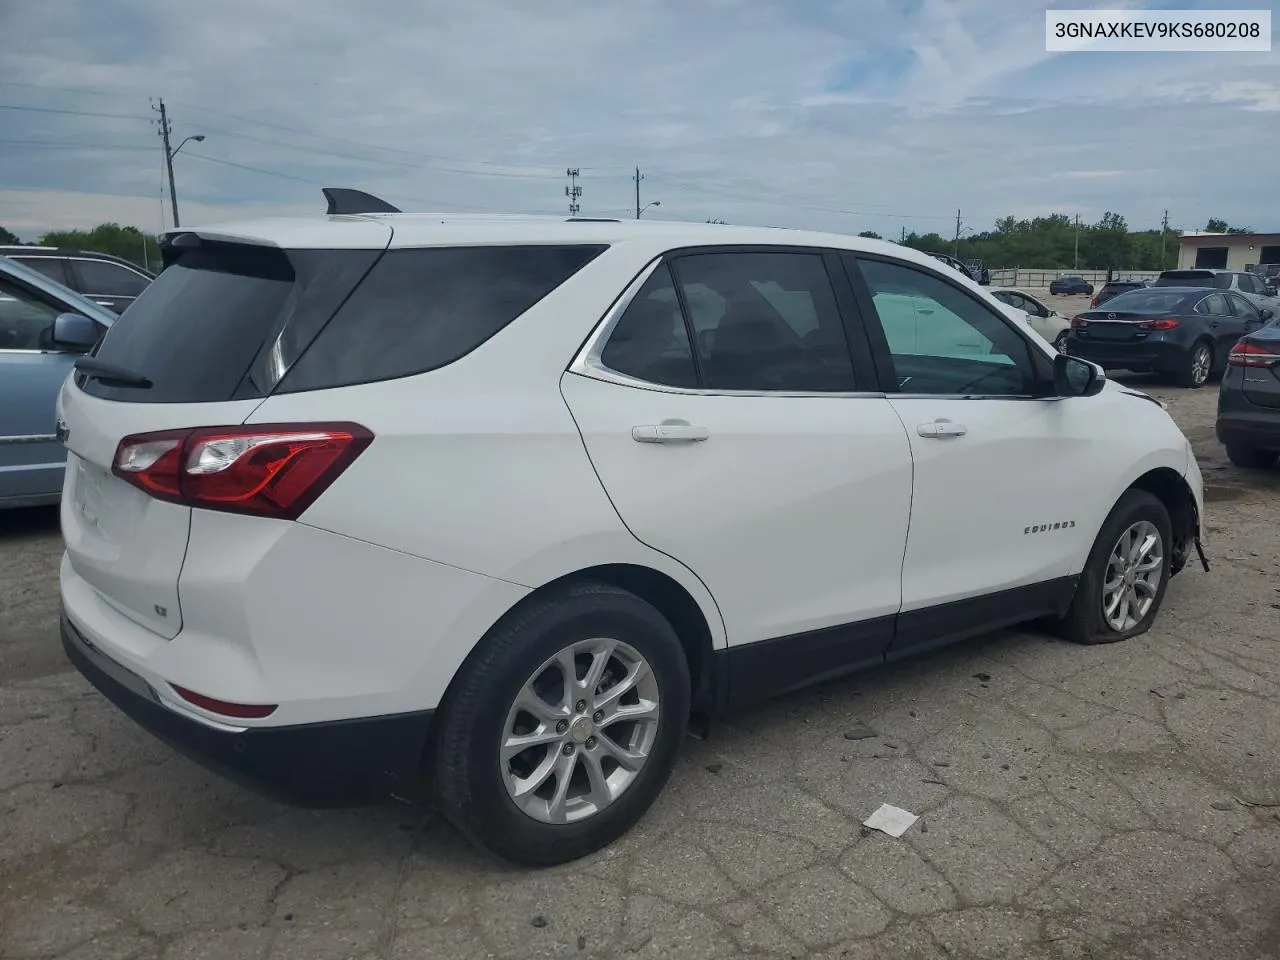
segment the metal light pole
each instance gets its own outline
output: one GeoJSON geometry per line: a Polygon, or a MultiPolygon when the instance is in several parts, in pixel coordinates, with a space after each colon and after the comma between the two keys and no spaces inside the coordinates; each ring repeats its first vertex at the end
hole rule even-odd
{"type": "Polygon", "coordinates": [[[165,137],[166,149],[166,158],[171,198],[171,204],[175,228],[180,226],[173,167],[173,159],[186,143],[190,141],[201,142],[206,138],[202,133],[186,137],[175,149],[168,150],[168,136],[165,137]]]}
{"type": "Polygon", "coordinates": [[[653,201],[638,209],[636,216],[638,220],[643,213],[643,212],[650,207],[655,207],[660,206],[660,201],[653,201]]]}

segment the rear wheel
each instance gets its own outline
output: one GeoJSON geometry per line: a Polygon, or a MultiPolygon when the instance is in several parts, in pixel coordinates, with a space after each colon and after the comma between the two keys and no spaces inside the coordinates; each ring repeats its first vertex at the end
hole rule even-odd
{"type": "Polygon", "coordinates": [[[1068,331],[1061,331],[1054,340],[1053,343],[1054,348],[1060,353],[1066,353],[1068,337],[1068,331]]]}
{"type": "Polygon", "coordinates": [[[1274,466],[1280,458],[1280,451],[1259,449],[1235,444],[1226,445],[1227,456],[1231,463],[1239,467],[1250,469],[1265,469],[1274,466]]]}
{"type": "Polygon", "coordinates": [[[1081,575],[1075,597],[1066,617],[1059,623],[1059,632],[1068,639],[1082,644],[1097,644],[1121,641],[1147,631],[1158,613],[1168,583],[1172,545],[1171,523],[1168,511],[1160,500],[1144,490],[1129,490],[1120,499],[1103,524],[1081,575]]]}
{"type": "Polygon", "coordinates": [[[681,644],[670,624],[647,602],[624,590],[602,583],[579,583],[538,598],[493,628],[461,671],[443,707],[436,758],[436,775],[444,813],[469,838],[499,857],[520,865],[539,866],[568,862],[607,846],[639,820],[666,784],[687,724],[690,699],[689,671],[681,644]]]}
{"type": "Polygon", "coordinates": [[[1177,373],[1179,383],[1183,386],[1191,388],[1200,388],[1208,381],[1212,367],[1213,355],[1210,345],[1204,341],[1197,341],[1184,359],[1183,364],[1177,373]]]}

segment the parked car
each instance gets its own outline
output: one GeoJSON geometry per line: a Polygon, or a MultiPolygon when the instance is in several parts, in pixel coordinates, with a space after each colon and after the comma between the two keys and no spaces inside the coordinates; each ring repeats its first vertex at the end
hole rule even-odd
{"type": "Polygon", "coordinates": [[[1262,326],[1273,314],[1268,310],[1261,311],[1236,291],[1181,287],[1155,287],[1119,294],[1100,309],[1085,311],[1073,319],[1067,347],[1072,355],[1088,359],[1108,369],[1119,368],[1140,372],[1154,371],[1173,376],[1183,386],[1199,388],[1214,374],[1226,369],[1228,353],[1238,339],[1262,326]]]}
{"type": "Polygon", "coordinates": [[[66,286],[118,314],[124,311],[154,278],[154,274],[126,260],[102,253],[61,248],[25,246],[0,246],[0,255],[12,259],[62,285],[66,286]]]}
{"type": "Polygon", "coordinates": [[[1051,295],[1093,294],[1095,287],[1079,276],[1062,276],[1050,281],[1049,290],[1051,295]]]}
{"type": "Polygon", "coordinates": [[[67,337],[79,330],[86,340],[91,326],[94,340],[111,325],[116,315],[20,264],[0,256],[0,509],[41,505],[59,502],[67,453],[55,437],[55,405],[60,387],[71,371],[73,361],[88,348],[79,342],[67,342],[67,337]]]}
{"type": "Polygon", "coordinates": [[[1265,281],[1250,272],[1207,269],[1190,269],[1186,270],[1170,270],[1162,272],[1154,283],[1155,287],[1194,287],[1230,290],[1242,295],[1260,309],[1268,309],[1280,316],[1280,299],[1269,293],[1265,281]]]}
{"type": "Polygon", "coordinates": [[[1225,447],[1229,459],[1235,465],[1248,468],[1267,468],[1275,465],[1280,458],[1280,324],[1275,319],[1243,337],[1230,350],[1226,372],[1220,385],[1215,434],[1225,447]]]}
{"type": "Polygon", "coordinates": [[[1096,308],[1121,293],[1144,288],[1151,285],[1150,281],[1135,279],[1110,280],[1094,295],[1090,303],[1090,308],[1096,308]]]}
{"type": "Polygon", "coordinates": [[[1070,319],[1057,311],[1052,309],[1032,295],[1020,290],[993,287],[990,291],[993,297],[1010,306],[1021,311],[1026,315],[1028,324],[1041,336],[1052,344],[1060,353],[1065,350],[1067,335],[1070,329],[1070,319]]]}
{"type": "MultiPolygon", "coordinates": [[[[959,259],[943,253],[932,253],[928,254],[935,259],[946,264],[951,267],[962,275],[979,283],[982,284],[981,272],[971,269],[969,265],[959,259]]],[[[989,284],[989,274],[987,281],[989,284]]]]}
{"type": "Polygon", "coordinates": [[[478,844],[518,864],[561,863],[605,846],[642,817],[667,780],[690,718],[722,714],[845,672],[910,656],[1005,625],[1046,617],[1083,644],[1124,640],[1150,628],[1170,582],[1199,544],[1202,478],[1187,440],[1161,405],[1048,346],[1003,313],[998,301],[917,251],[854,237],[725,225],[402,214],[367,194],[329,190],[331,217],[275,219],[169,234],[165,269],[61,390],[59,413],[70,456],[63,502],[62,639],[72,663],[132,718],[214,767],[297,803],[347,803],[412,790],[426,768],[444,813],[478,844]]]}

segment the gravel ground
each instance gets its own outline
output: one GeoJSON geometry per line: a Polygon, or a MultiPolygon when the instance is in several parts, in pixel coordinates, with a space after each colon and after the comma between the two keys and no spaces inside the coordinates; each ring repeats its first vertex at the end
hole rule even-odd
{"type": "Polygon", "coordinates": [[[1172,583],[1157,627],[1130,643],[1082,649],[1030,632],[1010,632],[788,697],[716,726],[707,742],[690,741],[668,789],[639,827],[612,848],[578,863],[541,873],[512,870],[477,855],[429,810],[405,807],[333,812],[297,811],[257,798],[202,771],[138,730],[68,669],[56,639],[58,536],[55,512],[0,515],[0,957],[98,960],[306,958],[634,957],[1053,958],[1280,958],[1280,565],[1280,471],[1248,475],[1227,464],[1212,434],[1216,391],[1152,387],[1193,439],[1208,482],[1210,574],[1192,566],[1172,583]],[[922,815],[901,839],[862,831],[859,823],[884,801],[922,815]],[[843,734],[862,723],[878,735],[850,741],[843,734]]]}

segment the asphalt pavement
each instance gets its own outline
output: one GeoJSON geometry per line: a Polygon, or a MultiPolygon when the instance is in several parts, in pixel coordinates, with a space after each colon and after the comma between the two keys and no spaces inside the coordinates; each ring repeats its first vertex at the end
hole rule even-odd
{"type": "Polygon", "coordinates": [[[709,741],[689,740],[668,789],[638,828],[610,848],[581,862],[545,871],[512,870],[473,851],[430,809],[398,805],[352,811],[302,812],[261,799],[201,770],[136,728],[69,669],[58,644],[56,571],[61,549],[54,511],[0,514],[0,958],[108,960],[625,957],[1041,958],[1280,958],[1280,471],[1249,475],[1226,464],[1212,434],[1215,388],[1197,391],[1153,387],[1193,438],[1208,482],[1210,574],[1193,565],[1172,582],[1156,628],[1128,643],[1085,649],[1030,631],[1012,631],[783,698],[713,727],[709,741]],[[898,839],[860,826],[884,802],[921,817],[898,839]]]}

